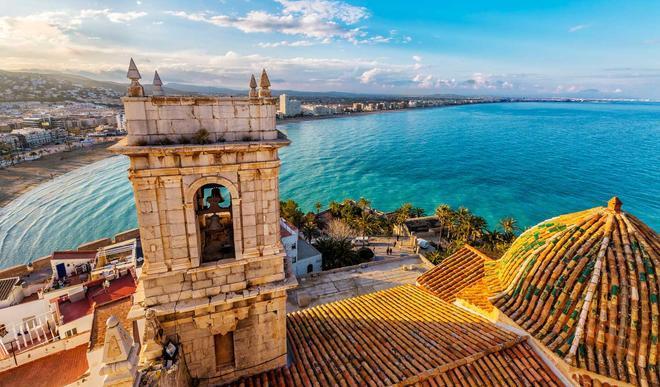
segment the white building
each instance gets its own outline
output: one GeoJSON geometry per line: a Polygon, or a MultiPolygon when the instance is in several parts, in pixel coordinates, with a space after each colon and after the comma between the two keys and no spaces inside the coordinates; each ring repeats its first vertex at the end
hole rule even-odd
{"type": "Polygon", "coordinates": [[[302,114],[301,102],[297,100],[293,100],[288,98],[287,94],[281,94],[280,97],[280,105],[279,109],[281,114],[286,117],[296,116],[302,114]]]}
{"type": "Polygon", "coordinates": [[[11,150],[19,149],[21,147],[21,143],[20,139],[17,135],[13,134],[5,133],[0,133],[0,143],[3,143],[8,145],[11,150]]]}
{"type": "Polygon", "coordinates": [[[90,272],[95,261],[97,252],[92,250],[86,251],[87,250],[77,251],[57,251],[53,253],[51,261],[51,266],[54,279],[61,280],[65,277],[70,277],[74,275],[90,272]]]}
{"type": "Polygon", "coordinates": [[[284,245],[287,256],[291,259],[296,276],[302,276],[311,273],[322,271],[322,254],[300,236],[298,229],[288,223],[282,218],[280,222],[282,244],[284,245]]]}
{"type": "Polygon", "coordinates": [[[116,120],[117,130],[123,132],[127,131],[126,130],[126,122],[124,113],[120,113],[116,115],[116,120]]]}
{"type": "Polygon", "coordinates": [[[0,309],[19,303],[23,298],[23,293],[22,288],[20,285],[20,277],[11,277],[4,279],[0,279],[0,309]]]}
{"type": "Polygon", "coordinates": [[[16,129],[11,132],[13,134],[24,137],[26,145],[31,148],[39,147],[49,143],[53,141],[52,135],[50,131],[44,129],[34,128],[24,128],[20,129],[16,129]]]}

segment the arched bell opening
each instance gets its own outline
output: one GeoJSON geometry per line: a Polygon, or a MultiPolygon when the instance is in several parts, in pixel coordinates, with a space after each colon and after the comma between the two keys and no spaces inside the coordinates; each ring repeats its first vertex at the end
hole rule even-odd
{"type": "Polygon", "coordinates": [[[213,262],[225,259],[231,259],[235,258],[234,232],[231,196],[227,188],[218,184],[207,184],[198,189],[195,196],[195,212],[200,233],[200,254],[202,263],[213,262]]]}

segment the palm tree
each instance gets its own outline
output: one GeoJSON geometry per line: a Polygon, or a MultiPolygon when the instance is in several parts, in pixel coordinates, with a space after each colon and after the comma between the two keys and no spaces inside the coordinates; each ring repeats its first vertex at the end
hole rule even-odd
{"type": "Polygon", "coordinates": [[[377,231],[378,227],[377,222],[377,218],[372,214],[364,210],[361,215],[354,219],[354,226],[355,228],[363,238],[363,246],[364,244],[364,239],[367,235],[377,231]]]}
{"type": "Polygon", "coordinates": [[[306,241],[311,243],[312,240],[320,235],[320,231],[313,214],[309,213],[305,218],[301,227],[301,231],[306,241]]]}
{"type": "Polygon", "coordinates": [[[487,228],[487,223],[484,218],[479,216],[474,215],[470,217],[469,224],[468,240],[473,241],[477,241],[482,237],[484,232],[487,228]]]}
{"type": "Polygon", "coordinates": [[[336,217],[340,215],[342,206],[342,204],[334,200],[330,202],[328,207],[332,215],[336,217]]]}
{"type": "Polygon", "coordinates": [[[317,216],[322,208],[322,203],[317,201],[314,206],[316,210],[317,216]]]}
{"type": "Polygon", "coordinates": [[[360,197],[356,204],[360,209],[365,210],[369,208],[370,208],[371,202],[365,198],[364,197],[360,197]]]}
{"type": "Polygon", "coordinates": [[[449,233],[452,227],[455,215],[455,213],[451,207],[447,204],[441,204],[436,208],[435,213],[442,227],[446,232],[446,238],[449,238],[449,233]]]}
{"type": "Polygon", "coordinates": [[[512,217],[506,217],[499,220],[499,225],[502,229],[504,233],[505,238],[509,241],[513,240],[515,236],[515,232],[519,230],[516,219],[512,217]]]}

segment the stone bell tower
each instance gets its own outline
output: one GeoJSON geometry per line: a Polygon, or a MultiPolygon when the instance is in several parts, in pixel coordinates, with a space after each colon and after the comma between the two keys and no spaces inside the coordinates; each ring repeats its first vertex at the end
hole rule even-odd
{"type": "Polygon", "coordinates": [[[129,177],[133,186],[137,215],[145,261],[140,279],[139,294],[131,313],[132,318],[147,318],[147,327],[140,358],[143,365],[161,355],[163,343],[169,340],[179,344],[192,377],[197,378],[204,384],[217,384],[284,365],[286,361],[286,289],[296,286],[296,280],[285,264],[285,253],[280,241],[278,178],[280,164],[278,149],[290,143],[275,127],[276,101],[271,97],[267,72],[262,73],[258,92],[255,78],[251,78],[249,95],[244,97],[223,97],[144,95],[137,68],[131,59],[128,75],[132,82],[127,95],[123,99],[128,132],[127,138],[112,148],[114,152],[130,157],[129,177]]]}

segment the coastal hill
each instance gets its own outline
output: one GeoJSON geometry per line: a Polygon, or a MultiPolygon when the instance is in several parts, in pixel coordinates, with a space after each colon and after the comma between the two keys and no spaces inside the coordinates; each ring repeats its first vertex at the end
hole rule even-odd
{"type": "MultiPolygon", "coordinates": [[[[120,104],[119,98],[125,94],[128,82],[124,83],[118,82],[97,80],[90,77],[59,72],[37,71],[31,71],[19,72],[0,70],[0,102],[23,101],[45,101],[49,102],[70,101],[79,101],[86,102],[92,100],[107,104],[120,104]]],[[[316,101],[349,99],[354,100],[387,100],[415,97],[389,94],[370,94],[335,91],[315,92],[295,90],[279,90],[273,92],[274,97],[284,94],[303,100],[312,100],[316,101]]],[[[227,96],[245,95],[248,89],[238,89],[216,86],[210,86],[181,83],[165,83],[164,92],[171,95],[193,95],[197,94],[227,96]]],[[[466,98],[462,96],[444,94],[436,94],[422,98],[434,99],[457,98],[466,98]]],[[[147,94],[151,94],[150,76],[144,75],[145,80],[143,85],[147,94]]]]}

